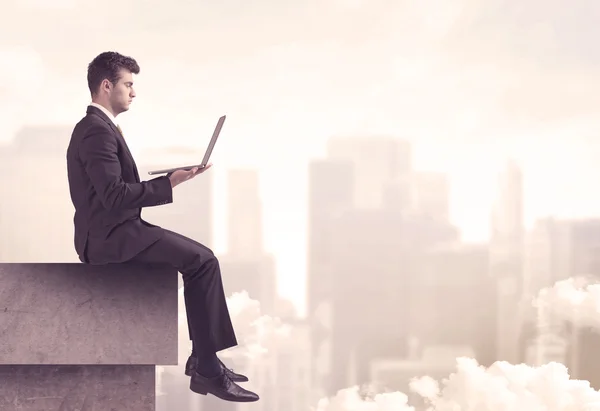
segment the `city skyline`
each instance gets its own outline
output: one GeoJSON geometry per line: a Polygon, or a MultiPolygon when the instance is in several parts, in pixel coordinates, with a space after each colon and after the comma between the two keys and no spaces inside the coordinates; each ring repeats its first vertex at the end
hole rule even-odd
{"type": "MultiPolygon", "coordinates": [[[[377,142],[389,139],[404,142],[410,145],[411,165],[414,161],[418,145],[412,144],[407,140],[396,137],[382,137],[375,135],[359,136],[332,137],[326,140],[323,155],[307,160],[305,176],[300,176],[300,182],[285,200],[286,205],[295,200],[299,200],[293,207],[282,209],[273,193],[276,189],[273,185],[273,173],[259,167],[230,165],[225,168],[217,166],[211,170],[212,176],[200,176],[201,180],[210,178],[213,183],[200,185],[211,189],[211,200],[212,217],[209,223],[201,223],[206,227],[212,227],[208,233],[199,233],[201,237],[213,245],[216,252],[227,253],[228,226],[227,217],[227,174],[232,170],[253,170],[258,173],[258,185],[264,217],[262,225],[265,251],[274,254],[278,280],[278,288],[283,298],[292,300],[300,315],[306,315],[305,280],[306,276],[307,236],[306,224],[308,199],[305,194],[308,189],[308,168],[311,161],[328,158],[327,149],[331,142],[358,139],[366,142],[370,137],[374,140],[372,146],[376,146],[377,142]]],[[[487,192],[478,191],[476,194],[489,197],[490,206],[479,210],[463,209],[457,210],[457,203],[461,202],[450,173],[446,174],[450,180],[449,193],[449,221],[457,225],[462,241],[469,243],[484,243],[490,240],[489,231],[493,204],[499,193],[498,177],[503,173],[500,167],[498,173],[490,176],[487,192]],[[478,222],[465,223],[472,220],[472,216],[481,215],[478,222]],[[478,224],[481,220],[486,224],[478,224]]],[[[177,145],[172,147],[139,149],[133,153],[144,164],[154,163],[166,166],[180,162],[188,162],[203,154],[204,142],[194,146],[177,145]]],[[[589,218],[599,215],[586,213],[556,213],[531,215],[531,207],[527,207],[531,186],[527,186],[527,174],[523,172],[526,189],[524,191],[525,229],[531,229],[538,220],[548,217],[563,218],[589,218]]],[[[25,126],[20,131],[52,129],[52,140],[68,139],[67,135],[61,136],[59,131],[71,129],[69,125],[57,126],[25,126]]],[[[215,150],[212,161],[218,163],[228,155],[222,151],[235,148],[220,140],[218,144],[227,146],[215,150]]],[[[19,144],[23,153],[37,146],[37,140],[28,142],[24,145],[14,140],[4,143],[4,148],[19,144]]],[[[61,150],[51,141],[43,143],[49,147],[40,149],[40,154],[61,150]]],[[[155,210],[149,208],[146,213],[154,214],[155,210]]],[[[191,193],[195,188],[189,187],[184,189],[191,193]]],[[[524,169],[521,164],[516,164],[520,169],[524,169]]],[[[423,174],[432,173],[430,169],[423,174]]],[[[417,168],[416,173],[423,172],[417,168]]],[[[476,177],[483,180],[482,175],[476,177]]]]}

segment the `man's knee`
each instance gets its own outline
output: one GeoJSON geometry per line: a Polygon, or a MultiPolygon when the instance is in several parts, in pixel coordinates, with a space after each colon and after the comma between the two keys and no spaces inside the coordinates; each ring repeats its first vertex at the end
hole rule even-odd
{"type": "Polygon", "coordinates": [[[204,264],[208,271],[215,275],[220,275],[220,269],[219,262],[217,258],[212,251],[211,251],[209,256],[205,256],[205,262],[204,264]]]}
{"type": "Polygon", "coordinates": [[[199,270],[205,273],[212,273],[219,274],[219,264],[217,258],[213,252],[207,247],[199,247],[194,250],[194,261],[193,265],[195,269],[199,270]]]}

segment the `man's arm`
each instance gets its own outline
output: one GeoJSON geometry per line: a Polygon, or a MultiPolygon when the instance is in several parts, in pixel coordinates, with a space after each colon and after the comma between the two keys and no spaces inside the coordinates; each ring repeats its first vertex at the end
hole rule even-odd
{"type": "Polygon", "coordinates": [[[116,138],[107,130],[101,126],[94,126],[87,130],[81,142],[79,153],[85,169],[97,193],[106,209],[133,209],[172,203],[172,188],[170,180],[165,176],[156,178],[152,180],[139,183],[125,183],[122,178],[122,171],[117,153],[118,151],[116,138]]]}

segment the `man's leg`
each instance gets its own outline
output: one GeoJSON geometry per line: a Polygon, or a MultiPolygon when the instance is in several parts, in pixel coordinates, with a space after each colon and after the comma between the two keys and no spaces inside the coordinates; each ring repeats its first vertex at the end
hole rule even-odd
{"type": "MultiPolygon", "coordinates": [[[[210,299],[214,295],[209,295],[209,300],[206,306],[209,315],[218,310],[230,320],[224,324],[220,322],[218,323],[224,326],[222,331],[229,336],[229,334],[233,335],[234,340],[228,343],[224,341],[220,344],[217,344],[217,352],[236,346],[237,342],[229,314],[229,310],[227,307],[227,300],[225,297],[225,291],[223,288],[223,279],[221,275],[221,268],[217,259],[211,249],[200,243],[192,239],[168,230],[164,230],[170,235],[174,236],[183,241],[189,242],[210,255],[208,263],[214,266],[214,271],[218,273],[218,275],[214,277],[215,281],[215,291],[218,289],[219,298],[210,299]],[[219,348],[221,346],[224,348],[219,348]]],[[[190,340],[192,340],[192,332],[190,327],[190,340]]],[[[185,293],[185,276],[184,278],[184,295],[185,293]]]]}
{"type": "Polygon", "coordinates": [[[182,274],[184,285],[184,296],[193,342],[196,349],[197,363],[190,381],[190,389],[194,392],[205,395],[209,393],[227,401],[242,402],[253,402],[259,399],[258,395],[239,386],[222,366],[217,357],[216,352],[235,346],[237,342],[227,307],[218,261],[210,249],[192,240],[164,229],[164,237],[136,256],[132,261],[151,263],[166,263],[177,268],[182,274]]]}
{"type": "Polygon", "coordinates": [[[220,371],[220,364],[215,362],[216,357],[213,353],[235,346],[237,342],[227,307],[218,261],[210,249],[192,240],[173,232],[166,230],[164,237],[136,256],[132,261],[151,263],[166,263],[175,267],[182,273],[184,285],[184,295],[189,327],[198,358],[198,366],[206,375],[220,371]]]}

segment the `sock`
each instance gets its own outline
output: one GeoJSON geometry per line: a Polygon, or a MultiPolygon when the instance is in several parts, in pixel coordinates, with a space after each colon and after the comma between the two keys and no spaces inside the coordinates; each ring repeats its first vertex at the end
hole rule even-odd
{"type": "Polygon", "coordinates": [[[193,357],[197,357],[196,347],[193,341],[192,342],[192,349],[191,356],[193,357]]]}
{"type": "Polygon", "coordinates": [[[197,372],[203,376],[209,378],[217,376],[222,372],[220,363],[217,356],[215,352],[209,352],[198,352],[198,359],[196,369],[197,372]]]}

